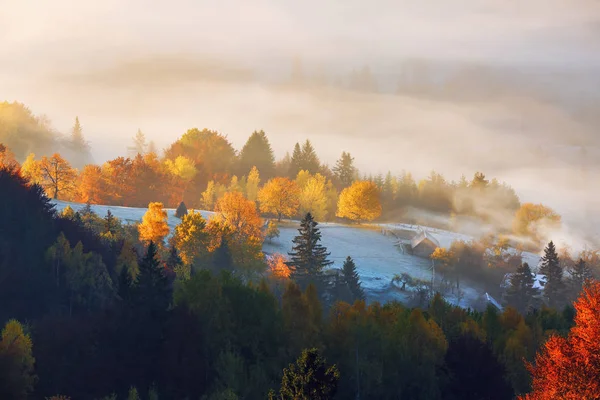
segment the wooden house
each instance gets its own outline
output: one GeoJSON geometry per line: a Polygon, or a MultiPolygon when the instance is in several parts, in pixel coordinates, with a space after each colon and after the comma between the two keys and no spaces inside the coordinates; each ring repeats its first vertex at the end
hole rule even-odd
{"type": "Polygon", "coordinates": [[[424,230],[420,230],[415,237],[411,238],[410,250],[413,255],[425,258],[429,258],[434,251],[440,246],[439,243],[431,234],[424,230]]]}

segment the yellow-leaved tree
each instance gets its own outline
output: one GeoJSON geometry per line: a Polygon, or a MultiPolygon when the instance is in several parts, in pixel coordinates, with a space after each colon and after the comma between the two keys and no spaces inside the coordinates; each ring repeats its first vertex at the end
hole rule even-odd
{"type": "MultiPolygon", "coordinates": [[[[301,189],[299,200],[299,214],[303,216],[310,212],[316,220],[326,220],[328,209],[328,203],[326,183],[326,178],[318,173],[314,175],[308,175],[304,182],[300,185],[301,189]]],[[[301,174],[306,171],[301,171],[298,175],[299,179],[301,174]]]]}
{"type": "Polygon", "coordinates": [[[46,191],[47,194],[54,199],[69,199],[69,196],[73,194],[76,188],[77,172],[68,162],[57,153],[49,158],[45,156],[40,160],[40,167],[42,174],[42,185],[46,191]]]}
{"type": "Polygon", "coordinates": [[[165,165],[167,169],[170,173],[178,178],[183,184],[183,188],[182,197],[185,196],[185,193],[190,182],[194,179],[198,172],[196,168],[195,164],[193,160],[187,157],[183,156],[179,156],[174,160],[166,160],[165,165]]]}
{"type": "Polygon", "coordinates": [[[167,223],[168,217],[166,212],[163,208],[163,204],[159,202],[151,202],[148,206],[148,210],[144,215],[141,223],[138,227],[138,231],[140,236],[140,240],[146,243],[152,241],[158,246],[162,246],[165,238],[169,232],[169,228],[167,223]]]}
{"type": "Polygon", "coordinates": [[[231,192],[224,195],[217,203],[215,209],[217,213],[209,222],[208,230],[215,235],[220,235],[219,243],[213,243],[211,248],[215,250],[223,239],[227,240],[227,245],[230,247],[233,259],[235,265],[247,269],[243,272],[254,272],[265,265],[261,262],[263,258],[262,253],[262,244],[264,239],[262,231],[262,221],[257,211],[255,203],[247,199],[239,192],[231,192]]]}
{"type": "Polygon", "coordinates": [[[29,334],[25,333],[22,325],[16,320],[13,319],[8,321],[1,332],[0,343],[0,360],[2,363],[3,376],[0,385],[0,393],[4,394],[3,398],[18,399],[26,399],[33,389],[36,378],[34,372],[34,368],[35,360],[32,353],[32,342],[29,334]]]}
{"type": "Polygon", "coordinates": [[[200,212],[192,211],[182,217],[181,223],[176,226],[174,231],[173,238],[174,243],[178,250],[181,258],[184,263],[188,265],[195,265],[205,260],[208,254],[209,241],[210,239],[206,227],[206,221],[203,217],[200,212]]]}
{"type": "Polygon", "coordinates": [[[258,190],[260,182],[260,177],[258,169],[256,167],[252,167],[251,171],[249,173],[247,178],[246,189],[246,193],[248,200],[257,201],[258,197],[258,190]]]}
{"type": "Polygon", "coordinates": [[[278,216],[278,221],[281,221],[282,216],[290,217],[296,215],[299,207],[299,199],[300,191],[296,183],[287,178],[277,177],[268,181],[258,193],[258,197],[261,212],[266,213],[272,213],[278,216]]]}
{"type": "Polygon", "coordinates": [[[375,183],[368,181],[356,181],[350,186],[342,191],[339,197],[338,204],[337,216],[359,222],[372,221],[381,215],[382,209],[379,190],[375,183]]]}
{"type": "Polygon", "coordinates": [[[39,161],[35,159],[35,154],[31,152],[23,163],[21,167],[21,172],[23,176],[33,184],[42,184],[42,172],[41,167],[39,161]]]}
{"type": "Polygon", "coordinates": [[[560,228],[561,217],[552,209],[542,204],[525,203],[516,211],[513,223],[513,230],[515,234],[529,237],[539,244],[546,241],[549,231],[560,228]]]}

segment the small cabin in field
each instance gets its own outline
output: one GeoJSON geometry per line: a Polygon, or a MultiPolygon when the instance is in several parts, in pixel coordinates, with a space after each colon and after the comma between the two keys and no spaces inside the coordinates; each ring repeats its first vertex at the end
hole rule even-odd
{"type": "Polygon", "coordinates": [[[424,230],[420,230],[417,234],[411,241],[410,246],[410,250],[413,255],[425,258],[429,258],[436,248],[440,247],[439,243],[431,234],[424,230]]]}

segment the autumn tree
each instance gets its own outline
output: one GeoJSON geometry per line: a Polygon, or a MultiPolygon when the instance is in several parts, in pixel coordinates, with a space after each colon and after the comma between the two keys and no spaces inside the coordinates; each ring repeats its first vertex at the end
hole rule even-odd
{"type": "Polygon", "coordinates": [[[142,155],[146,154],[148,147],[144,133],[139,128],[136,134],[132,140],[132,146],[127,147],[128,153],[133,157],[139,154],[142,155]]]}
{"type": "Polygon", "coordinates": [[[595,282],[586,287],[579,298],[574,304],[576,314],[574,319],[575,325],[570,331],[567,337],[554,335],[549,338],[537,355],[534,363],[527,365],[533,377],[532,387],[533,392],[520,398],[526,400],[583,399],[600,399],[600,336],[600,282],[595,282]]]}
{"type": "Polygon", "coordinates": [[[201,201],[203,208],[209,211],[213,210],[216,200],[216,186],[213,180],[209,181],[205,190],[202,194],[201,201]]]}
{"type": "Polygon", "coordinates": [[[27,399],[29,395],[33,390],[36,377],[34,374],[34,366],[35,360],[32,354],[32,342],[29,334],[25,333],[22,325],[14,319],[7,322],[2,331],[0,343],[0,385],[0,398],[7,399],[27,399]]]}
{"type": "Polygon", "coordinates": [[[253,166],[248,175],[246,184],[246,188],[245,193],[248,200],[254,201],[258,201],[258,196],[260,180],[259,170],[254,166],[253,166]]]}
{"type": "Polygon", "coordinates": [[[513,223],[513,232],[519,235],[529,236],[538,241],[544,239],[544,230],[550,228],[556,228],[560,226],[561,217],[552,209],[541,204],[525,203],[516,211],[513,223]]]}
{"type": "Polygon", "coordinates": [[[352,184],[355,179],[357,174],[357,170],[354,164],[354,158],[348,153],[344,151],[341,156],[336,162],[336,164],[333,169],[334,174],[342,189],[348,187],[352,184]]]}
{"type": "Polygon", "coordinates": [[[41,184],[43,177],[41,168],[40,161],[36,160],[34,152],[29,154],[23,163],[21,167],[21,172],[24,177],[32,183],[37,184],[41,184]]]}
{"type": "Polygon", "coordinates": [[[379,190],[373,182],[367,181],[356,181],[349,187],[343,190],[339,196],[337,216],[359,222],[367,221],[371,221],[379,217],[382,211],[380,200],[379,190]]]}
{"type": "Polygon", "coordinates": [[[283,254],[275,253],[268,258],[267,263],[269,270],[270,274],[275,278],[281,280],[289,279],[291,276],[292,270],[286,263],[287,259],[283,254]]]}
{"type": "Polygon", "coordinates": [[[307,172],[307,177],[305,182],[301,182],[299,178],[301,174],[305,171],[301,171],[297,179],[298,186],[300,187],[299,204],[299,211],[300,215],[305,215],[310,212],[316,220],[326,220],[328,209],[328,202],[327,195],[326,178],[320,174],[311,175],[307,172]]]}
{"type": "Polygon", "coordinates": [[[45,156],[40,160],[40,168],[42,172],[42,185],[46,191],[53,199],[64,198],[72,194],[75,189],[77,174],[76,170],[72,168],[70,164],[57,153],[56,153],[51,157],[49,158],[45,156]]]}
{"type": "Polygon", "coordinates": [[[265,234],[266,237],[269,241],[269,243],[272,243],[272,239],[280,236],[280,231],[276,222],[269,220],[265,234]]]}
{"type": "Polygon", "coordinates": [[[321,243],[321,233],[317,223],[309,212],[302,220],[298,230],[299,234],[292,241],[293,245],[292,252],[289,253],[290,259],[286,264],[293,269],[293,279],[300,284],[301,287],[306,287],[310,282],[319,285],[321,290],[324,283],[323,269],[333,264],[328,258],[330,254],[327,250],[321,243]]]}
{"type": "Polygon", "coordinates": [[[11,169],[18,167],[18,163],[14,155],[10,149],[6,146],[0,142],[0,169],[6,168],[11,169]]]}
{"type": "Polygon", "coordinates": [[[106,196],[105,189],[105,182],[102,170],[99,166],[89,164],[84,167],[79,177],[79,184],[77,191],[76,200],[83,203],[101,204],[105,203],[106,196]]]}
{"type": "Polygon", "coordinates": [[[151,202],[148,206],[148,211],[144,214],[141,225],[139,224],[138,228],[140,239],[145,242],[153,242],[157,245],[164,243],[164,238],[169,234],[169,227],[167,223],[168,219],[167,213],[163,208],[163,204],[158,202],[151,202]]]}
{"type": "Polygon", "coordinates": [[[256,268],[261,268],[263,235],[262,230],[262,222],[256,208],[255,203],[247,199],[240,192],[233,192],[231,193],[226,193],[217,203],[215,208],[216,214],[210,222],[212,226],[218,226],[220,231],[220,241],[226,239],[231,250],[235,264],[245,268],[245,272],[252,274],[256,268]]]}
{"type": "Polygon", "coordinates": [[[198,172],[195,165],[193,160],[187,157],[183,156],[178,156],[173,160],[167,159],[165,162],[165,166],[170,173],[181,181],[183,185],[183,194],[185,194],[188,185],[194,178],[198,172]]]}
{"type": "Polygon", "coordinates": [[[268,181],[258,193],[258,197],[261,212],[266,213],[272,213],[278,216],[278,221],[281,221],[282,216],[290,217],[296,214],[299,206],[299,199],[300,191],[296,183],[286,178],[278,177],[268,181]]]}
{"type": "Polygon", "coordinates": [[[198,266],[206,260],[208,252],[209,242],[208,232],[206,230],[206,221],[200,212],[192,211],[183,216],[181,222],[175,227],[172,239],[174,245],[179,251],[181,258],[185,264],[193,266],[198,266]]]}
{"type": "Polygon", "coordinates": [[[243,147],[239,156],[239,169],[240,175],[245,175],[249,173],[253,167],[257,168],[266,179],[273,177],[275,165],[275,157],[269,141],[264,131],[260,130],[252,133],[243,147]]]}
{"type": "Polygon", "coordinates": [[[284,369],[282,381],[279,396],[280,399],[314,400],[328,400],[333,398],[337,390],[338,381],[340,377],[339,371],[335,365],[328,366],[316,348],[304,350],[296,362],[284,369]]]}
{"type": "Polygon", "coordinates": [[[546,280],[544,287],[544,295],[550,307],[559,307],[564,299],[564,292],[563,271],[560,265],[559,260],[554,243],[550,241],[544,251],[544,255],[542,258],[539,273],[545,276],[546,280]]]}

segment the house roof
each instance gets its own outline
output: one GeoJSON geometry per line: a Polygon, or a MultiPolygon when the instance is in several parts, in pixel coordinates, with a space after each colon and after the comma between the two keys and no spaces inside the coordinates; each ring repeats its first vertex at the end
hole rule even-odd
{"type": "Polygon", "coordinates": [[[411,241],[411,246],[413,249],[419,245],[421,243],[426,240],[430,241],[431,242],[437,247],[439,247],[439,243],[435,237],[428,232],[424,230],[420,230],[417,234],[411,241]]]}

